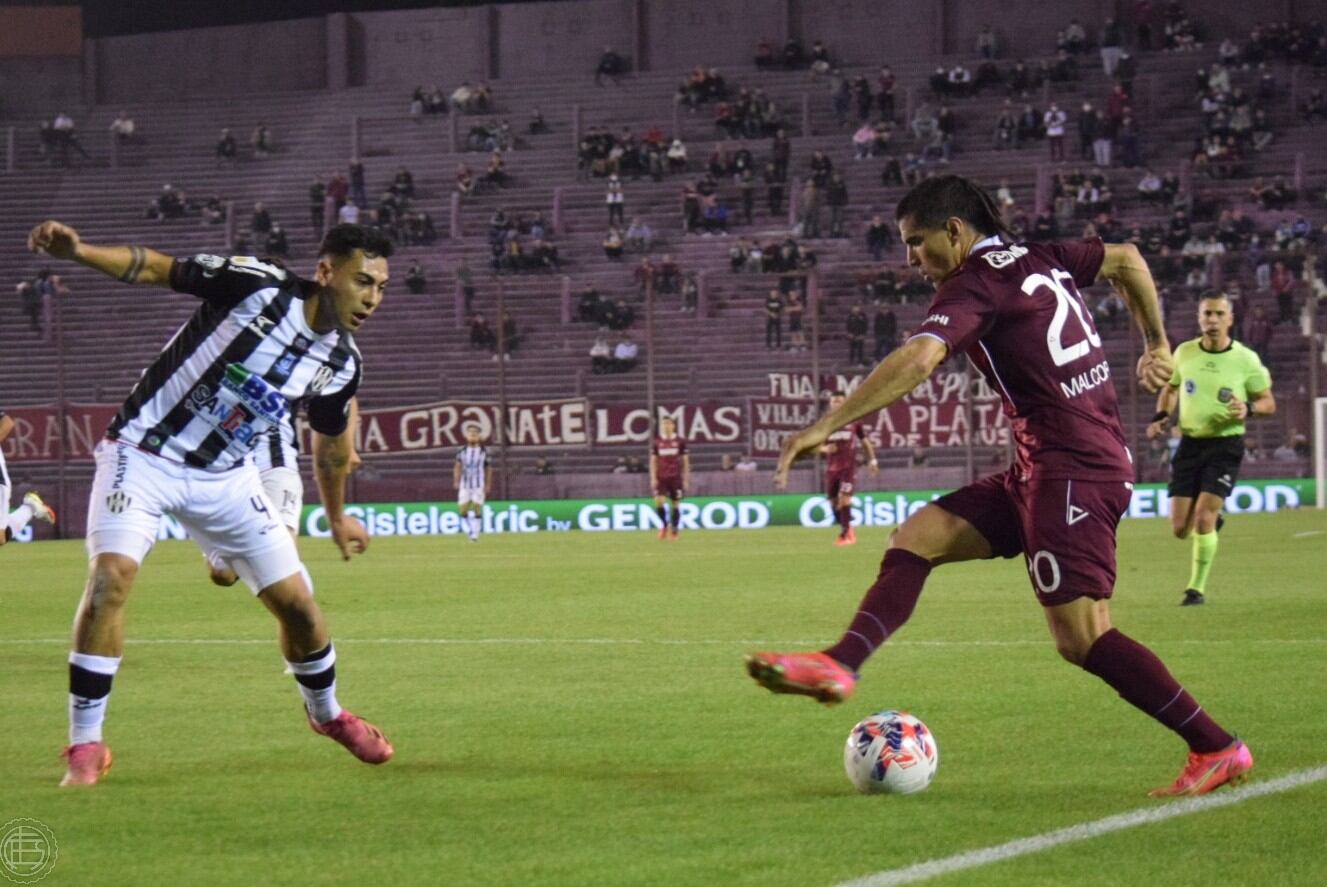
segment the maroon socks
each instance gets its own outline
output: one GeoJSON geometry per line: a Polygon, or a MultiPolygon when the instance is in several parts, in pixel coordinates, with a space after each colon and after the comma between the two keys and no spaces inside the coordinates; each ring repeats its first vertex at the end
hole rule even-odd
{"type": "Polygon", "coordinates": [[[885,553],[877,579],[868,591],[848,629],[838,643],[822,652],[856,672],[880,645],[910,617],[931,568],[929,561],[911,552],[900,549],[891,549],[885,553]]]}
{"type": "Polygon", "coordinates": [[[1144,646],[1115,629],[1111,629],[1096,640],[1082,665],[1083,669],[1099,677],[1117,691],[1121,697],[1182,737],[1193,752],[1208,753],[1226,748],[1234,738],[1213,721],[1175,679],[1157,656],[1144,646]]]}
{"type": "Polygon", "coordinates": [[[851,528],[851,506],[844,506],[836,510],[837,519],[841,529],[840,535],[846,535],[851,528]]]}

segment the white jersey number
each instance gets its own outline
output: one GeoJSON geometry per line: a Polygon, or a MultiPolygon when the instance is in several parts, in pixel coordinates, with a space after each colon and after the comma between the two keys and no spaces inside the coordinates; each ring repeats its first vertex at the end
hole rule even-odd
{"type": "Polygon", "coordinates": [[[1101,339],[1093,329],[1086,316],[1085,309],[1072,283],[1072,274],[1056,269],[1048,276],[1040,273],[1029,275],[1024,281],[1021,288],[1024,293],[1032,297],[1041,287],[1048,288],[1057,299],[1056,310],[1047,332],[1047,346],[1052,359],[1058,368],[1088,355],[1092,347],[1101,347],[1101,339]],[[1071,311],[1076,318],[1084,333],[1086,338],[1068,346],[1063,345],[1063,331],[1071,311]],[[1065,281],[1070,282],[1066,288],[1065,281]]]}

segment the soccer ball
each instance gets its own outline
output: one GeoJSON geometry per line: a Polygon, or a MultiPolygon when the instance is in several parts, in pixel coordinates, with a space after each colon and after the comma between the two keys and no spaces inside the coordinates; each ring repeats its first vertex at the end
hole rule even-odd
{"type": "Polygon", "coordinates": [[[924,790],[931,782],[938,768],[939,752],[933,734],[919,719],[905,711],[886,710],[874,714],[859,722],[848,735],[844,751],[844,765],[849,779],[858,790],[864,793],[910,794],[924,790]]]}

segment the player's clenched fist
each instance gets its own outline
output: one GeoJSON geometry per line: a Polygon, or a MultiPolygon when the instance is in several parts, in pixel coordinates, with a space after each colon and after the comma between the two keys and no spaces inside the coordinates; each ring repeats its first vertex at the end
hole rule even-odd
{"type": "Polygon", "coordinates": [[[355,518],[347,515],[330,524],[333,541],[341,551],[343,560],[350,560],[353,554],[361,554],[366,550],[369,543],[369,536],[363,524],[355,518]]]}
{"type": "Polygon", "coordinates": [[[1147,391],[1154,393],[1160,390],[1162,386],[1168,384],[1174,370],[1172,355],[1168,346],[1164,345],[1146,352],[1140,357],[1137,367],[1137,371],[1139,382],[1147,391]]]}
{"type": "Polygon", "coordinates": [[[37,253],[44,252],[54,258],[69,260],[75,258],[80,242],[79,235],[75,229],[57,221],[47,220],[33,228],[28,237],[28,247],[31,252],[37,253]]]}

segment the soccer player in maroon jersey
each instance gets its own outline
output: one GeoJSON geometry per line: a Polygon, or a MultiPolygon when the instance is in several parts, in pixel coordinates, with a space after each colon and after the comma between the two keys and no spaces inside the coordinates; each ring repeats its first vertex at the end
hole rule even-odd
{"type": "Polygon", "coordinates": [[[1057,649],[1065,659],[1102,679],[1126,700],[1182,737],[1190,747],[1187,762],[1177,779],[1152,795],[1201,794],[1244,779],[1254,760],[1245,744],[1216,724],[1149,649],[1111,626],[1109,603],[1116,576],[1116,527],[1130,500],[1134,471],[1122,432],[1109,364],[1079,289],[1104,279],[1123,295],[1147,342],[1137,368],[1142,385],[1153,392],[1168,382],[1173,366],[1150,272],[1134,245],[1099,242],[1013,244],[1004,241],[999,209],[982,189],[960,176],[942,176],[917,184],[897,207],[896,218],[910,263],[937,288],[928,316],[905,345],[887,357],[843,404],[786,442],[775,479],[782,484],[793,461],[819,448],[830,432],[897,401],[928,377],[951,352],[964,352],[1001,395],[1018,449],[1012,468],[944,496],[912,515],[892,534],[879,573],[843,637],[831,647],[815,653],[756,653],[747,657],[748,672],[774,692],[799,693],[832,704],[850,696],[862,663],[909,618],[931,569],[940,563],[1022,555],[1057,649]]]}
{"type": "Polygon", "coordinates": [[[662,524],[658,539],[678,539],[680,520],[680,504],[690,480],[690,463],[685,440],[678,436],[675,419],[664,417],[660,423],[660,435],[653,440],[649,468],[651,489],[654,495],[656,510],[662,524]]]}
{"type": "MultiPolygon", "coordinates": [[[[861,441],[868,465],[873,474],[878,473],[878,464],[874,448],[862,423],[855,422],[830,433],[820,448],[820,452],[827,457],[826,474],[826,495],[834,504],[834,511],[841,530],[834,544],[840,546],[855,544],[856,538],[851,519],[851,502],[855,483],[856,461],[856,441],[861,441]]],[[[845,399],[844,391],[837,391],[830,397],[830,412],[840,408],[845,399]]]]}

